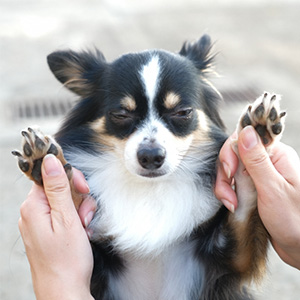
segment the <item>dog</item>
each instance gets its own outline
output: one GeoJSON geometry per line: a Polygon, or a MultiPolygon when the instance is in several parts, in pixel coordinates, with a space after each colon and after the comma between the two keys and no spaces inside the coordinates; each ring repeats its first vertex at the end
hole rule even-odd
{"type": "MultiPolygon", "coordinates": [[[[193,43],[185,42],[178,53],[156,50],[125,54],[111,63],[107,62],[99,50],[82,52],[66,51],[56,51],[48,56],[48,64],[55,77],[67,88],[81,98],[67,116],[55,138],[45,135],[37,129],[29,128],[23,131],[23,151],[12,151],[18,158],[19,167],[32,180],[42,185],[41,169],[42,158],[48,153],[53,153],[61,160],[70,179],[72,175],[72,166],[82,171],[88,182],[91,193],[97,203],[97,211],[90,225],[93,233],[91,240],[94,256],[94,268],[91,283],[91,293],[97,300],[199,300],[240,300],[253,299],[247,283],[261,280],[265,270],[269,236],[259,217],[256,204],[257,195],[252,180],[245,172],[241,161],[235,179],[235,186],[240,206],[233,215],[216,198],[213,193],[219,152],[227,136],[224,125],[218,111],[221,94],[209,83],[207,75],[211,69],[214,58],[210,36],[205,35],[193,43]]],[[[248,105],[238,121],[237,131],[248,125],[254,126],[269,151],[275,141],[279,140],[283,132],[285,112],[280,112],[278,95],[265,93],[252,104],[248,105]]],[[[71,186],[75,205],[80,206],[81,198],[71,186]]]]}

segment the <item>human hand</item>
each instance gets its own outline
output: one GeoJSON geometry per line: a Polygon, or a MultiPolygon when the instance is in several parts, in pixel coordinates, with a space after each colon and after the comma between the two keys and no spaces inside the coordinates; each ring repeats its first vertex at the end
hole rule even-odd
{"type": "MultiPolygon", "coordinates": [[[[243,129],[238,138],[238,148],[240,157],[247,171],[251,177],[256,187],[258,198],[257,202],[259,214],[266,228],[270,234],[272,243],[275,250],[283,261],[299,269],[300,269],[300,166],[300,162],[297,154],[294,149],[282,143],[275,144],[270,158],[253,127],[250,126],[243,129]]],[[[232,179],[237,169],[238,163],[238,159],[231,147],[230,137],[223,146],[220,152],[219,158],[220,162],[218,169],[215,191],[216,195],[230,211],[234,211],[238,205],[238,201],[234,192],[231,187],[232,179]]]]}
{"type": "Polygon", "coordinates": [[[91,237],[92,233],[91,229],[88,227],[95,213],[96,209],[96,202],[91,196],[87,195],[89,192],[89,188],[85,179],[82,173],[75,168],[73,168],[73,174],[72,178],[75,189],[75,190],[83,195],[83,200],[78,210],[78,214],[81,220],[83,226],[89,238],[91,237]]]}
{"type": "MultiPolygon", "coordinates": [[[[87,198],[79,209],[81,215],[80,219],[72,201],[70,189],[68,180],[62,165],[53,155],[48,155],[43,159],[42,170],[44,189],[34,184],[27,198],[21,207],[21,217],[19,221],[19,227],[24,243],[31,270],[34,289],[37,299],[73,299],[92,299],[90,292],[90,282],[93,266],[93,256],[88,237],[82,224],[87,224],[89,220],[87,208],[92,208],[92,201],[87,198]]],[[[80,193],[88,193],[88,188],[83,176],[78,171],[74,171],[74,183],[75,187],[80,193]]]]}

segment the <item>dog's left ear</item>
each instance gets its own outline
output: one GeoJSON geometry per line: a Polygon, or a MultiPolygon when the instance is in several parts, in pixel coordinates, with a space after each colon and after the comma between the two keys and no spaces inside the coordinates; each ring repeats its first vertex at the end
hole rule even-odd
{"type": "Polygon", "coordinates": [[[211,54],[212,45],[210,36],[209,36],[205,34],[197,41],[192,43],[188,42],[185,42],[182,47],[179,53],[181,55],[186,57],[192,61],[199,71],[203,72],[209,70],[212,64],[214,57],[215,56],[211,54]]]}
{"type": "Polygon", "coordinates": [[[97,50],[93,51],[75,52],[70,50],[68,51],[57,51],[50,54],[47,58],[48,65],[55,76],[63,85],[73,92],[83,97],[86,97],[92,94],[94,90],[95,83],[100,80],[100,79],[103,74],[103,72],[107,65],[103,54],[97,50]]]}

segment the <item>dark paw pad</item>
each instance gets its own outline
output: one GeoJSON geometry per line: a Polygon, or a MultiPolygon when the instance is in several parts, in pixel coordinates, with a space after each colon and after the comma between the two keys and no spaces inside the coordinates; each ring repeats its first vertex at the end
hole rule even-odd
{"type": "Polygon", "coordinates": [[[251,105],[249,105],[246,111],[242,116],[239,123],[238,128],[238,133],[243,128],[247,126],[252,125],[256,130],[265,146],[271,145],[275,139],[280,136],[284,128],[284,118],[283,118],[286,114],[286,112],[280,112],[279,102],[280,98],[278,95],[272,95],[268,93],[265,93],[260,97],[251,105]]]}
{"type": "MultiPolygon", "coordinates": [[[[44,157],[48,154],[52,154],[56,156],[61,160],[63,164],[67,164],[63,156],[62,151],[60,147],[52,137],[46,136],[37,129],[29,128],[27,130],[23,130],[21,133],[23,137],[22,140],[23,148],[22,146],[23,152],[15,150],[11,153],[18,158],[18,165],[21,171],[26,174],[29,178],[41,186],[42,184],[41,166],[44,157]]],[[[70,165],[67,175],[69,173],[68,177],[71,178],[72,173],[72,169],[70,165]]]]}

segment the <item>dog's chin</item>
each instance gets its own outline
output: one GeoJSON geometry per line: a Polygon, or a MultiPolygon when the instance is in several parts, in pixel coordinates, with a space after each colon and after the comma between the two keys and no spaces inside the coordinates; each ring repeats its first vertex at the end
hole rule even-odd
{"type": "Polygon", "coordinates": [[[162,168],[154,170],[148,170],[139,168],[141,169],[137,170],[136,169],[135,175],[142,179],[147,180],[152,180],[161,179],[167,177],[173,172],[170,169],[166,168],[162,168]]]}
{"type": "Polygon", "coordinates": [[[168,173],[164,171],[143,171],[139,173],[138,176],[145,178],[153,179],[163,177],[168,175],[168,173]]]}
{"type": "Polygon", "coordinates": [[[138,166],[133,168],[130,166],[125,166],[127,167],[127,171],[138,178],[142,179],[143,180],[150,180],[152,181],[162,179],[167,177],[171,174],[177,169],[175,168],[171,168],[168,166],[162,166],[161,168],[157,169],[145,169],[138,166]]]}

